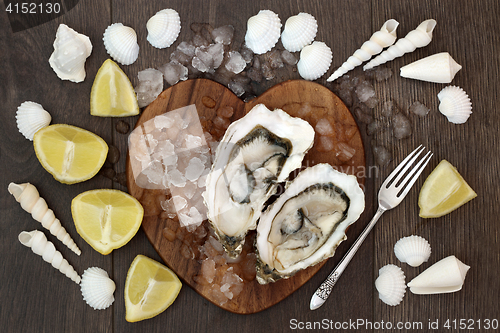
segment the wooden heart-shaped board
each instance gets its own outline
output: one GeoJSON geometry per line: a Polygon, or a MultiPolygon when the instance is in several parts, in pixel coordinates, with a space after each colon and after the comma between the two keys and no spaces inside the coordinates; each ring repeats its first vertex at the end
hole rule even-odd
{"type": "MultiPolygon", "coordinates": [[[[218,109],[230,106],[235,111],[229,120],[234,121],[242,117],[256,105],[262,103],[270,109],[280,108],[292,115],[300,117],[310,122],[313,127],[322,119],[327,119],[335,131],[329,133],[326,139],[316,133],[315,143],[304,159],[303,166],[307,167],[320,163],[329,163],[341,171],[359,176],[365,165],[364,149],[359,130],[350,112],[337,96],[328,89],[318,84],[300,80],[288,81],[278,84],[250,102],[245,103],[224,86],[208,79],[197,79],[180,82],[162,92],[144,111],[136,124],[136,128],[154,117],[179,108],[194,104],[204,131],[211,133],[216,139],[220,139],[224,131],[214,125],[218,109]],[[341,148],[343,143],[352,149],[347,155],[341,148]],[[332,143],[336,148],[330,150],[332,143]]],[[[226,310],[241,314],[248,314],[261,311],[279,302],[295,291],[307,281],[320,269],[324,262],[299,272],[292,277],[262,286],[254,279],[245,283],[240,294],[222,304],[210,284],[200,283],[198,277],[201,273],[202,262],[194,253],[191,259],[185,252],[187,238],[194,239],[183,234],[179,237],[179,230],[177,226],[177,237],[171,233],[167,236],[164,230],[171,230],[173,220],[165,217],[156,197],[165,198],[164,190],[150,190],[141,188],[136,184],[128,155],[127,162],[127,177],[129,193],[138,199],[146,209],[142,226],[149,240],[164,261],[181,279],[209,301],[226,310]]],[[[364,180],[358,177],[361,184],[364,180]]]]}

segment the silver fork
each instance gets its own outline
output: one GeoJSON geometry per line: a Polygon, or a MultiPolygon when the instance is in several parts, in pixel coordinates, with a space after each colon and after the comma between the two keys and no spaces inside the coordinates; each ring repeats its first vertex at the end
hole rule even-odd
{"type": "Polygon", "coordinates": [[[402,161],[390,175],[386,179],[379,190],[378,197],[379,207],[372,219],[346,254],[324,282],[320,286],[312,296],[309,309],[314,310],[322,306],[329,296],[334,286],[345,269],[371,230],[384,212],[397,206],[405,197],[433,155],[430,151],[426,153],[422,159],[410,170],[410,168],[425,148],[421,144],[402,161]],[[401,181],[402,177],[408,172],[407,176],[401,181]]]}

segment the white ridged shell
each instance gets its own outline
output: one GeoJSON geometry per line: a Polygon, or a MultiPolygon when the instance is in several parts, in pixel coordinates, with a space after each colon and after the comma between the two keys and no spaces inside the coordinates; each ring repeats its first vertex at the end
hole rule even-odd
{"type": "Polygon", "coordinates": [[[307,80],[315,80],[319,78],[326,73],[330,66],[332,59],[332,52],[330,48],[323,42],[316,41],[309,45],[304,47],[300,53],[300,59],[297,64],[297,68],[301,77],[307,80]]]}
{"type": "Polygon", "coordinates": [[[379,293],[379,298],[385,303],[389,305],[394,306],[398,305],[402,300],[404,296],[406,289],[405,280],[405,276],[403,272],[399,267],[392,264],[389,264],[379,269],[379,275],[375,282],[376,289],[379,293]]]}
{"type": "Polygon", "coordinates": [[[453,79],[458,71],[462,68],[450,55],[447,51],[441,53],[435,54],[424,58],[400,68],[400,76],[402,77],[437,83],[450,83],[453,79]]]}
{"type": "Polygon", "coordinates": [[[28,139],[32,141],[35,133],[39,130],[49,125],[51,121],[51,115],[47,111],[43,109],[42,105],[30,101],[26,101],[21,104],[18,108],[16,114],[16,120],[17,126],[21,134],[22,134],[28,139]]]}
{"type": "Polygon", "coordinates": [[[316,19],[310,14],[301,12],[297,15],[288,18],[285,24],[283,33],[281,35],[281,40],[284,48],[290,52],[296,52],[302,50],[303,47],[312,43],[316,36],[318,25],[316,19]]]}
{"type": "Polygon", "coordinates": [[[139,50],[139,46],[137,43],[137,37],[136,33],[132,28],[125,26],[121,23],[115,23],[109,26],[108,26],[104,33],[103,37],[104,45],[108,54],[116,61],[123,65],[129,65],[135,62],[138,57],[139,50]]]}
{"type": "Polygon", "coordinates": [[[82,276],[80,285],[83,298],[87,303],[90,306],[96,310],[100,310],[108,308],[114,301],[114,297],[113,294],[116,288],[114,281],[110,279],[106,271],[97,267],[91,267],[84,271],[82,276]]]}
{"type": "Polygon", "coordinates": [[[279,39],[281,32],[281,22],[277,14],[269,10],[260,10],[258,14],[249,18],[247,22],[247,29],[245,39],[246,46],[252,50],[256,54],[262,54],[268,52],[275,46],[279,39]]]}
{"type": "Polygon", "coordinates": [[[420,236],[412,235],[413,236],[404,237],[397,241],[394,247],[394,251],[397,258],[402,262],[408,263],[411,267],[417,267],[428,260],[430,256],[431,252],[431,248],[427,240],[420,236]]]}
{"type": "Polygon", "coordinates": [[[179,15],[176,10],[170,9],[165,9],[158,12],[148,20],[147,24],[147,28],[148,34],[147,39],[151,45],[159,49],[166,48],[173,44],[177,38],[180,32],[181,28],[181,23],[179,15]]]}
{"type": "Polygon", "coordinates": [[[449,121],[456,124],[461,124],[466,122],[472,112],[472,104],[469,97],[465,91],[461,88],[457,86],[447,86],[439,92],[437,96],[440,101],[439,110],[442,114],[446,116],[449,121]]]}

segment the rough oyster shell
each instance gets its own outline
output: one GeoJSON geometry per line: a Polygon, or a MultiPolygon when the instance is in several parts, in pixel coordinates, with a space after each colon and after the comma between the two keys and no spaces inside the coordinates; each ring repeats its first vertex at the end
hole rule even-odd
{"type": "Polygon", "coordinates": [[[316,19],[310,14],[301,12],[297,15],[289,17],[285,23],[284,31],[281,35],[281,40],[284,48],[290,52],[294,52],[302,50],[303,47],[312,43],[316,36],[318,25],[316,19]]]}
{"type": "Polygon", "coordinates": [[[315,80],[319,78],[326,73],[330,66],[332,59],[332,52],[330,48],[323,42],[316,41],[309,45],[304,47],[300,53],[300,59],[297,64],[297,68],[301,77],[307,80],[315,80]]]}
{"type": "Polygon", "coordinates": [[[442,114],[446,116],[449,121],[456,124],[461,124],[466,122],[470,116],[472,108],[472,104],[469,97],[465,91],[461,88],[457,86],[447,86],[439,92],[437,96],[440,101],[439,110],[442,114]]]}
{"type": "Polygon", "coordinates": [[[18,108],[16,115],[16,120],[17,126],[21,134],[22,134],[28,139],[32,141],[35,133],[39,130],[49,125],[51,121],[51,115],[47,111],[43,109],[42,105],[30,101],[26,101],[21,104],[18,108]]]}
{"type": "Polygon", "coordinates": [[[129,65],[135,62],[138,57],[139,50],[139,46],[137,43],[137,37],[136,32],[132,28],[125,26],[121,23],[115,23],[109,26],[108,26],[104,33],[103,38],[104,45],[108,54],[115,60],[123,65],[129,65]]]}
{"type": "Polygon", "coordinates": [[[148,20],[147,24],[147,28],[148,34],[147,39],[151,45],[155,47],[160,49],[168,47],[175,42],[180,32],[181,28],[181,23],[179,15],[176,10],[170,9],[165,9],[158,12],[148,20]]]}
{"type": "Polygon", "coordinates": [[[399,304],[402,300],[404,296],[406,289],[405,280],[405,276],[403,272],[399,267],[392,264],[389,264],[379,269],[379,277],[376,279],[375,284],[376,288],[379,293],[379,298],[385,303],[391,306],[395,306],[399,304]]]}
{"type": "Polygon", "coordinates": [[[397,241],[394,247],[394,252],[397,258],[402,262],[408,263],[411,267],[417,267],[428,260],[430,256],[431,252],[431,248],[427,240],[420,236],[412,235],[413,236],[404,237],[397,241]]]}
{"type": "Polygon", "coordinates": [[[114,297],[113,294],[116,287],[114,281],[110,279],[106,271],[97,267],[92,267],[85,270],[81,278],[80,286],[83,298],[87,304],[96,310],[100,310],[108,308],[114,301],[114,297]]]}
{"type": "Polygon", "coordinates": [[[260,10],[258,14],[249,18],[247,22],[247,29],[245,37],[245,42],[248,48],[249,48],[256,54],[262,54],[271,50],[276,44],[280,38],[281,26],[281,22],[277,14],[269,10],[260,10]]]}

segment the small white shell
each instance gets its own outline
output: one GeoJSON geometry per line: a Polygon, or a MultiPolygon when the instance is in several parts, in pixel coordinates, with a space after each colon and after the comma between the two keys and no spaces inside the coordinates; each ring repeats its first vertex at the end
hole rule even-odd
{"type": "Polygon", "coordinates": [[[80,285],[83,298],[87,304],[96,310],[100,310],[108,308],[114,301],[114,297],[113,294],[116,287],[114,281],[110,279],[106,271],[97,267],[91,267],[84,271],[82,276],[80,285]]]}
{"type": "Polygon", "coordinates": [[[379,269],[379,277],[376,279],[375,284],[376,288],[379,293],[379,298],[385,303],[391,306],[395,306],[399,304],[402,300],[404,296],[406,289],[405,280],[405,276],[403,272],[399,267],[392,264],[389,264],[379,269]]]}
{"type": "Polygon", "coordinates": [[[304,47],[300,53],[300,59],[297,64],[297,68],[299,73],[301,77],[307,80],[315,80],[319,78],[326,73],[331,64],[332,58],[332,51],[325,43],[316,41],[309,45],[304,47]]]}
{"type": "Polygon", "coordinates": [[[451,255],[432,265],[408,283],[411,292],[415,294],[428,294],[449,293],[461,290],[463,283],[470,266],[466,265],[456,258],[455,256],[451,255]]]}
{"type": "Polygon", "coordinates": [[[247,29],[245,39],[246,46],[252,50],[256,54],[262,54],[268,52],[275,46],[279,39],[281,31],[281,22],[277,14],[269,10],[260,10],[258,14],[249,18],[247,22],[247,29]]]}
{"type": "Polygon", "coordinates": [[[177,38],[180,32],[181,28],[181,23],[179,14],[175,10],[171,9],[165,9],[158,12],[148,20],[147,24],[147,28],[148,34],[147,39],[151,45],[159,49],[166,48],[173,44],[177,38]]]}
{"type": "Polygon", "coordinates": [[[42,105],[34,102],[26,101],[21,104],[18,108],[16,114],[16,120],[17,126],[21,134],[22,134],[28,139],[32,141],[35,133],[39,130],[49,125],[51,121],[51,115],[47,111],[43,109],[42,105]]]}
{"type": "Polygon", "coordinates": [[[439,110],[442,114],[446,116],[449,121],[456,124],[461,124],[466,122],[472,112],[472,104],[466,92],[462,88],[455,86],[447,86],[439,92],[437,96],[440,101],[439,110]]]}
{"type": "Polygon", "coordinates": [[[49,64],[60,79],[67,80],[78,83],[84,80],[86,75],[84,65],[87,57],[91,55],[92,47],[89,37],[78,33],[64,24],[60,24],[56,33],[56,38],[53,44],[54,50],[49,59],[49,64]]]}
{"type": "Polygon", "coordinates": [[[394,247],[394,251],[397,258],[402,262],[408,263],[411,267],[417,267],[428,260],[431,253],[431,249],[430,245],[427,240],[419,236],[414,235],[405,237],[397,241],[394,247]]]}
{"type": "Polygon", "coordinates": [[[448,52],[444,52],[435,54],[419,60],[400,68],[400,76],[402,77],[437,83],[450,83],[456,74],[462,67],[452,58],[448,52]]]}
{"type": "Polygon", "coordinates": [[[136,33],[132,28],[125,26],[121,23],[115,23],[109,26],[108,26],[104,33],[103,37],[104,45],[108,54],[116,61],[123,65],[129,65],[135,62],[138,57],[139,50],[139,46],[137,43],[137,37],[136,33]]]}
{"type": "Polygon", "coordinates": [[[294,52],[302,50],[303,47],[310,44],[316,36],[318,25],[316,19],[310,14],[301,12],[297,15],[289,17],[286,22],[283,33],[281,35],[281,40],[284,48],[290,52],[294,52]]]}

